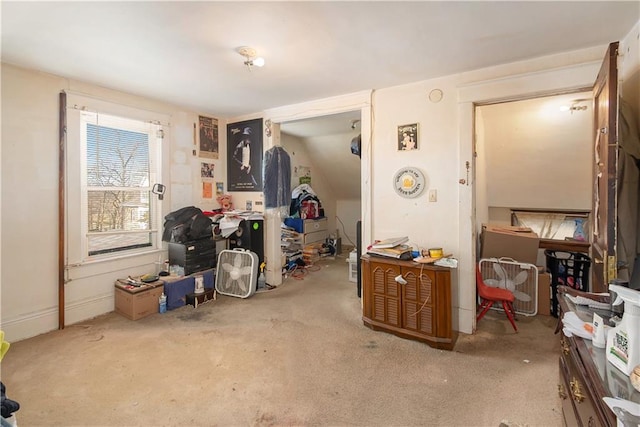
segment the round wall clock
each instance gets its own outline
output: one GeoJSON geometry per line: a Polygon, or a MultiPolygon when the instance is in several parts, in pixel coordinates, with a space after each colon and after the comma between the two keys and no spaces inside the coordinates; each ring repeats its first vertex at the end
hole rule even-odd
{"type": "Polygon", "coordinates": [[[413,198],[419,196],[425,188],[425,178],[423,173],[418,169],[414,167],[404,167],[396,172],[393,178],[393,185],[396,192],[399,195],[406,198],[413,198]]]}

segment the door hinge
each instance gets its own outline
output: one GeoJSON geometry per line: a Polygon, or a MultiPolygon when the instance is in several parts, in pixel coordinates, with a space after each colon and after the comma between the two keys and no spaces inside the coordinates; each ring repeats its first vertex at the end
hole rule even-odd
{"type": "Polygon", "coordinates": [[[607,275],[606,279],[609,284],[612,280],[617,278],[617,267],[616,256],[614,255],[612,256],[608,256],[607,259],[607,275]]]}

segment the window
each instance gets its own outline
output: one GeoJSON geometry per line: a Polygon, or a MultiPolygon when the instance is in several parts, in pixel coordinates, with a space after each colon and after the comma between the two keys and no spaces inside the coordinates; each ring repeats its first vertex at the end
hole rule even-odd
{"type": "Polygon", "coordinates": [[[83,176],[87,182],[81,193],[84,199],[81,205],[86,219],[87,252],[89,256],[153,246],[153,237],[157,227],[153,220],[155,206],[151,192],[152,179],[156,176],[156,171],[151,171],[151,160],[156,138],[157,125],[148,123],[92,113],[83,113],[81,120],[82,147],[84,154],[83,176]]]}
{"type": "Polygon", "coordinates": [[[163,130],[162,121],[152,119],[153,113],[112,104],[94,99],[68,95],[67,106],[66,209],[66,233],[67,263],[73,265],[87,262],[139,254],[162,249],[161,235],[162,215],[161,202],[152,191],[154,184],[162,182],[161,158],[163,130]]]}

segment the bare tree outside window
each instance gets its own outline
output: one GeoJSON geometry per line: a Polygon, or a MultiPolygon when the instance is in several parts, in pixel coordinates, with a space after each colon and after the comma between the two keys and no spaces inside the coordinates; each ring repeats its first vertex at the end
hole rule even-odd
{"type": "Polygon", "coordinates": [[[86,160],[88,236],[89,240],[89,255],[110,252],[151,245],[150,198],[150,173],[149,134],[88,123],[87,128],[86,160]]]}

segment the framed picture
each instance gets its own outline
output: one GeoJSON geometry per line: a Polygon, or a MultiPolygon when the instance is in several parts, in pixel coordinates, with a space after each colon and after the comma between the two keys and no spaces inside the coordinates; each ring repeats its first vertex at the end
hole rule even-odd
{"type": "Polygon", "coordinates": [[[214,178],[214,174],[215,164],[207,162],[201,162],[201,178],[214,178]]]}
{"type": "Polygon", "coordinates": [[[263,142],[262,138],[263,124],[263,119],[256,119],[233,123],[227,125],[227,144],[228,148],[227,161],[227,187],[228,191],[262,191],[262,150],[263,142]]]}
{"type": "Polygon", "coordinates": [[[418,123],[413,123],[415,124],[410,124],[398,126],[398,134],[397,138],[398,150],[401,151],[418,150],[418,123]]]}
{"type": "Polygon", "coordinates": [[[199,151],[200,157],[218,159],[219,144],[218,127],[218,120],[213,118],[199,116],[199,151]]]}

